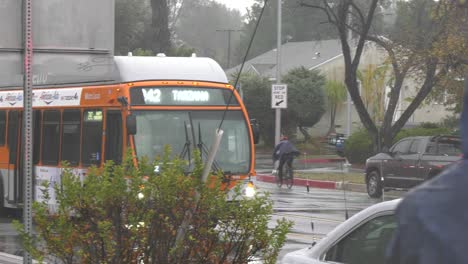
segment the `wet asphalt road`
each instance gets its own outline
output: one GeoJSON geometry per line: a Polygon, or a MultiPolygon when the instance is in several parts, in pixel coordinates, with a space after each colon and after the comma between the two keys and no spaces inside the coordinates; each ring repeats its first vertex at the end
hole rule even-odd
{"type": "MultiPolygon", "coordinates": [[[[371,205],[383,201],[380,199],[371,199],[365,193],[349,192],[344,193],[342,190],[337,190],[317,189],[311,188],[309,193],[304,186],[293,186],[292,189],[283,188],[279,188],[274,184],[261,182],[257,182],[260,191],[270,192],[270,197],[274,203],[274,212],[270,226],[274,226],[277,219],[285,218],[295,223],[287,237],[287,241],[280,253],[279,260],[286,253],[309,246],[313,241],[321,238],[346,219],[346,210],[349,217],[371,205]],[[314,231],[311,227],[311,221],[314,225],[314,231]]],[[[386,194],[386,200],[397,198],[400,194],[390,196],[386,194]]]]}
{"type": "Polygon", "coordinates": [[[17,233],[14,229],[12,223],[13,220],[19,220],[20,218],[17,212],[12,210],[4,209],[0,211],[0,252],[16,255],[22,255],[23,253],[17,233]]]}
{"type": "MultiPolygon", "coordinates": [[[[256,182],[260,192],[268,192],[274,204],[274,212],[269,226],[273,227],[278,219],[285,218],[294,222],[294,225],[287,237],[287,241],[280,253],[279,259],[288,252],[307,247],[313,241],[322,237],[339,224],[345,220],[345,214],[346,210],[350,216],[371,205],[380,202],[381,200],[369,198],[366,193],[346,192],[339,190],[335,190],[317,189],[311,188],[309,193],[304,186],[295,186],[291,189],[284,188],[279,188],[273,184],[261,182],[256,182]],[[311,229],[311,222],[314,222],[314,230],[311,229]]],[[[17,234],[11,223],[13,219],[20,219],[10,211],[2,211],[0,215],[0,252],[12,254],[21,255],[22,251],[17,234]]],[[[387,199],[396,198],[387,196],[387,199]]]]}
{"type": "MultiPolygon", "coordinates": [[[[366,193],[345,192],[338,190],[315,189],[311,188],[309,193],[304,186],[295,186],[291,189],[279,188],[276,185],[262,182],[256,182],[260,192],[270,192],[270,197],[274,203],[274,212],[269,226],[274,226],[277,219],[285,218],[294,222],[294,225],[287,238],[287,242],[280,253],[279,260],[286,253],[295,250],[306,247],[313,241],[322,237],[344,220],[346,211],[350,216],[371,205],[381,201],[381,200],[369,198],[366,193]],[[311,229],[311,222],[314,222],[314,230],[311,229]]],[[[19,219],[11,210],[0,211],[0,252],[18,255],[22,255],[22,250],[19,244],[19,239],[11,223],[15,219],[19,219]]],[[[259,172],[263,172],[271,171],[271,159],[269,155],[257,155],[257,168],[259,172]]],[[[328,168],[332,167],[339,168],[342,164],[336,163],[334,164],[301,164],[296,165],[296,169],[313,169],[328,168]],[[300,168],[297,166],[304,166],[300,168]]],[[[387,196],[390,199],[395,198],[387,196]]]]}
{"type": "MultiPolygon", "coordinates": [[[[294,170],[311,171],[319,172],[336,171],[346,169],[345,161],[333,162],[311,162],[305,163],[300,160],[306,160],[311,157],[309,157],[306,155],[301,155],[295,159],[293,164],[294,170]]],[[[256,162],[255,166],[257,173],[271,173],[273,168],[273,164],[271,154],[263,153],[256,153],[256,162]]],[[[348,172],[359,173],[364,173],[364,169],[352,168],[348,168],[348,172]]]]}

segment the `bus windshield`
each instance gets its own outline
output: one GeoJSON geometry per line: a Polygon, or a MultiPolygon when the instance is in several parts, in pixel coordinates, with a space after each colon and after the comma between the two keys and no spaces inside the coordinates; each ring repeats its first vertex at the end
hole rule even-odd
{"type": "MultiPolygon", "coordinates": [[[[151,162],[158,156],[163,154],[165,145],[170,145],[172,157],[177,156],[190,161],[190,170],[193,166],[193,157],[194,149],[199,149],[202,154],[203,161],[206,161],[217,128],[223,115],[223,111],[143,111],[133,111],[137,121],[137,133],[135,136],[135,146],[138,158],[146,156],[151,162]]],[[[226,173],[241,174],[245,174],[249,172],[251,155],[250,150],[250,142],[248,134],[247,125],[244,116],[241,111],[228,111],[224,120],[222,129],[224,132],[213,166],[214,170],[221,170],[226,173]]]]}

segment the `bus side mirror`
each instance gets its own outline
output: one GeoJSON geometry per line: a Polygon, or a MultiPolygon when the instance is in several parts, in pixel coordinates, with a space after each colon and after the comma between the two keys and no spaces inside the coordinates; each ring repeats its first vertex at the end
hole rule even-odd
{"type": "Polygon", "coordinates": [[[127,134],[130,135],[135,135],[137,133],[136,118],[134,115],[131,114],[127,116],[126,121],[127,134]]]}
{"type": "Polygon", "coordinates": [[[252,130],[254,144],[258,144],[259,142],[260,134],[259,127],[258,123],[256,119],[251,119],[250,122],[252,130]]]}

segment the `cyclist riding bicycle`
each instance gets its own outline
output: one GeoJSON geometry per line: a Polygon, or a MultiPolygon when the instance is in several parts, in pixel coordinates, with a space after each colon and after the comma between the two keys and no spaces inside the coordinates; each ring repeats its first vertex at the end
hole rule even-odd
{"type": "Polygon", "coordinates": [[[292,168],[292,164],[293,162],[294,156],[299,155],[300,152],[296,149],[294,145],[288,140],[287,136],[282,136],[280,142],[276,145],[274,150],[273,153],[273,163],[275,164],[275,168],[274,169],[278,171],[278,175],[281,182],[283,179],[283,167],[285,163],[291,168],[292,168]]]}

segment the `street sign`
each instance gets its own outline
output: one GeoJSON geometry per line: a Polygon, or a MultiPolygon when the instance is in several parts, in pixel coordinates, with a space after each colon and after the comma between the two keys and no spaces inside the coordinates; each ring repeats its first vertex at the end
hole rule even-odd
{"type": "Polygon", "coordinates": [[[272,91],[271,95],[272,95],[271,103],[271,107],[275,109],[276,108],[287,108],[287,85],[285,84],[273,84],[272,87],[272,91]]]}

